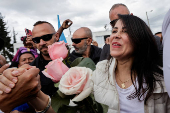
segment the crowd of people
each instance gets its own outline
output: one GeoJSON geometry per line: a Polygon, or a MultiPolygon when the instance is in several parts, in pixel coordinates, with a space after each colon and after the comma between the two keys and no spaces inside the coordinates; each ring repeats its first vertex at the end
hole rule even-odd
{"type": "MultiPolygon", "coordinates": [[[[93,89],[92,93],[97,102],[108,106],[108,113],[170,113],[170,99],[168,95],[168,88],[170,88],[168,75],[170,72],[169,66],[170,62],[168,52],[170,31],[169,27],[170,19],[170,10],[167,14],[164,21],[162,31],[155,34],[152,33],[150,29],[144,21],[130,12],[126,5],[119,3],[121,4],[114,4],[109,11],[110,24],[112,27],[112,31],[110,36],[105,37],[106,43],[102,49],[98,47],[95,41],[93,41],[91,29],[85,27],[81,27],[74,32],[71,39],[72,41],[72,45],[75,50],[68,55],[70,62],[73,62],[77,57],[91,58],[96,65],[96,70],[93,71],[92,78],[93,83],[91,86],[93,89]]],[[[32,36],[28,36],[24,43],[24,47],[19,48],[10,65],[6,64],[6,59],[2,56],[0,56],[0,100],[0,108],[3,112],[8,113],[28,112],[33,113],[35,112],[40,113],[55,113],[49,102],[51,97],[55,94],[58,89],[54,85],[54,83],[51,79],[46,77],[42,72],[47,64],[51,61],[48,51],[48,46],[58,41],[63,30],[69,28],[73,22],[67,18],[57,32],[56,31],[51,23],[44,21],[38,21],[33,25],[32,36]],[[40,54],[37,53],[37,48],[40,52],[40,54]],[[27,46],[27,44],[31,45],[33,46],[27,46]]],[[[3,39],[0,43],[3,43],[3,39]]],[[[69,63],[67,66],[70,67],[69,63]]]]}

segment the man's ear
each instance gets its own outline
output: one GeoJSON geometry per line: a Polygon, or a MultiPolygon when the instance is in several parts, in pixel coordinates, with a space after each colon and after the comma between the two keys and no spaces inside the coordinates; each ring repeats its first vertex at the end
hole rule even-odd
{"type": "Polygon", "coordinates": [[[58,43],[60,36],[59,38],[59,33],[57,31],[55,34],[55,38],[58,43]]]}
{"type": "Polygon", "coordinates": [[[86,40],[88,41],[88,45],[91,45],[92,41],[92,38],[90,37],[86,40]]]}

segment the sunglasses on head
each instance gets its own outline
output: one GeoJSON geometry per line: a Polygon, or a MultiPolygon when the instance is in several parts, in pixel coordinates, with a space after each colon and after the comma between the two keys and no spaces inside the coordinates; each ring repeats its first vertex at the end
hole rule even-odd
{"type": "Polygon", "coordinates": [[[51,40],[51,39],[53,35],[54,34],[56,33],[51,33],[53,34],[47,34],[40,37],[38,37],[32,38],[32,40],[33,42],[38,44],[39,42],[40,44],[40,39],[45,40],[43,41],[47,41],[51,40]]]}
{"type": "Polygon", "coordinates": [[[118,19],[115,19],[110,22],[110,23],[113,28],[118,19]]]}
{"type": "Polygon", "coordinates": [[[77,38],[75,39],[71,38],[72,42],[74,42],[76,44],[80,43],[82,41],[80,40],[87,39],[89,38],[87,37],[83,38],[77,38]]]}

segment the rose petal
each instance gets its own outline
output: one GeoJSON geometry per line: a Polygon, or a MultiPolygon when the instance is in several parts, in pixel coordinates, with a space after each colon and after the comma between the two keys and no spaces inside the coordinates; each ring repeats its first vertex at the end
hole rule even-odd
{"type": "MultiPolygon", "coordinates": [[[[79,68],[81,71],[81,68],[86,68],[84,67],[75,67],[77,68],[74,67],[72,68],[70,68],[65,74],[65,76],[64,74],[60,82],[59,89],[62,89],[60,91],[67,95],[70,95],[79,93],[81,92],[77,90],[79,90],[86,79],[86,75],[82,76],[81,81],[78,81],[80,82],[75,85],[69,84],[67,83],[69,83],[68,80],[69,79],[71,79],[67,76],[71,76],[75,72],[79,71],[79,68]]],[[[81,72],[80,74],[82,74],[81,72]]]]}
{"type": "Polygon", "coordinates": [[[46,72],[44,71],[41,72],[47,77],[50,78],[53,82],[57,82],[55,79],[46,72]]]}
{"type": "Polygon", "coordinates": [[[51,45],[48,46],[48,51],[51,59],[53,60],[57,59],[61,57],[64,59],[67,57],[68,51],[65,45],[65,42],[63,41],[59,41],[61,42],[56,42],[51,45]]]}
{"type": "Polygon", "coordinates": [[[66,95],[78,94],[90,87],[90,83],[92,71],[91,69],[84,67],[73,67],[69,69],[62,77],[60,81],[59,88],[60,91],[66,95]]]}
{"type": "Polygon", "coordinates": [[[92,91],[92,87],[91,87],[87,88],[87,89],[82,91],[80,94],[75,96],[75,97],[71,100],[76,102],[81,101],[89,96],[92,91]]]}

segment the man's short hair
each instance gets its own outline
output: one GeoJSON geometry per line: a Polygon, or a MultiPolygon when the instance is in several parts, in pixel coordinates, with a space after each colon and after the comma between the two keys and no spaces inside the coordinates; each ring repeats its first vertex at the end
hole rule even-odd
{"type": "Polygon", "coordinates": [[[156,32],[155,35],[163,33],[161,32],[156,32]]]}
{"type": "Polygon", "coordinates": [[[110,35],[105,35],[104,37],[104,41],[106,41],[106,38],[110,37],[110,35]]]}
{"type": "Polygon", "coordinates": [[[46,23],[53,27],[55,29],[52,24],[46,21],[38,21],[32,26],[36,26],[41,24],[46,23]]]}
{"type": "Polygon", "coordinates": [[[121,3],[116,3],[118,4],[114,4],[111,8],[109,12],[110,14],[110,11],[115,9],[116,8],[120,6],[122,6],[126,7],[129,12],[130,14],[130,12],[126,5],[121,3]]]}

